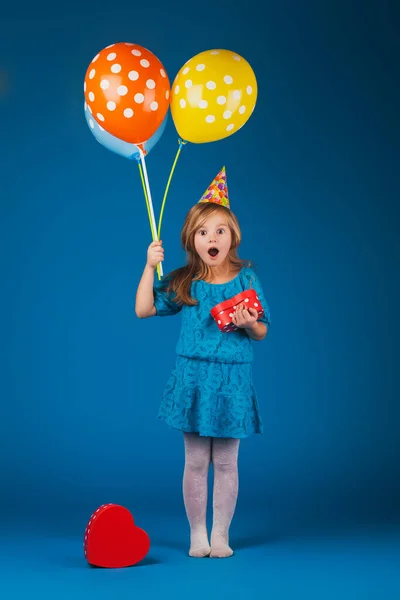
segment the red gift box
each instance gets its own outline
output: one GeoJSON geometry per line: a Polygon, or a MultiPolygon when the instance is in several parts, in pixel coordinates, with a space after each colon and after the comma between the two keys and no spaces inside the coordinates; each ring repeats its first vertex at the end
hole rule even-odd
{"type": "Polygon", "coordinates": [[[231,332],[238,329],[232,321],[232,318],[235,310],[237,310],[237,306],[243,303],[248,308],[252,307],[257,309],[260,318],[264,312],[263,308],[255,290],[254,289],[250,289],[244,291],[225,301],[213,307],[210,312],[220,330],[224,332],[231,332]]]}
{"type": "Polygon", "coordinates": [[[84,555],[89,564],[100,567],[113,568],[120,568],[134,565],[142,560],[147,554],[150,548],[150,539],[146,532],[135,525],[133,516],[127,508],[114,504],[106,504],[101,506],[92,514],[85,531],[84,540],[84,555]]]}

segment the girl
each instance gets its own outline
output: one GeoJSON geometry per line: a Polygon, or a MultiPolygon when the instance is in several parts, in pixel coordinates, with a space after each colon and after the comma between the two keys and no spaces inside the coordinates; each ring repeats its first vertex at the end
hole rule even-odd
{"type": "Polygon", "coordinates": [[[151,243],[147,252],[147,262],[137,291],[135,311],[139,318],[174,315],[182,311],[181,333],[176,347],[177,357],[175,367],[165,388],[158,416],[170,426],[183,432],[185,453],[183,488],[184,503],[190,527],[190,557],[229,557],[234,553],[229,545],[229,529],[235,510],[238,492],[238,452],[240,439],[263,430],[256,393],[252,383],[251,363],[253,356],[252,340],[259,341],[265,338],[270,321],[269,309],[257,276],[245,261],[238,258],[237,250],[241,240],[241,233],[237,219],[230,209],[227,191],[225,169],[223,169],[196,205],[187,214],[181,234],[181,242],[187,254],[187,265],[168,274],[160,284],[154,285],[154,271],[158,263],[165,258],[161,240],[151,243]],[[211,307],[251,287],[255,289],[265,311],[260,319],[255,309],[239,306],[232,319],[238,329],[227,334],[220,331],[210,313],[211,307]],[[214,469],[213,521],[210,544],[206,526],[207,486],[208,473],[211,461],[214,469]]]}

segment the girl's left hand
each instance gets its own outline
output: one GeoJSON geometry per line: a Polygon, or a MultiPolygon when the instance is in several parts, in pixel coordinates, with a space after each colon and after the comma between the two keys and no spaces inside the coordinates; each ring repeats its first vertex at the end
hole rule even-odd
{"type": "Polygon", "coordinates": [[[239,328],[251,328],[258,318],[258,311],[254,308],[251,307],[247,309],[244,304],[240,304],[234,313],[232,318],[232,322],[239,328]]]}

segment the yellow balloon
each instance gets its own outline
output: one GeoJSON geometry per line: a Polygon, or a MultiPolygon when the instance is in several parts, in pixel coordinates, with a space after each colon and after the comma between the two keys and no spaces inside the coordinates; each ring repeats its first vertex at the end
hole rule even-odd
{"type": "Polygon", "coordinates": [[[255,75],[249,63],[241,56],[231,51],[220,49],[203,51],[187,61],[179,71],[176,77],[171,90],[171,109],[172,117],[179,135],[185,141],[196,143],[205,143],[223,139],[235,133],[248,121],[256,105],[258,89],[255,75]]]}

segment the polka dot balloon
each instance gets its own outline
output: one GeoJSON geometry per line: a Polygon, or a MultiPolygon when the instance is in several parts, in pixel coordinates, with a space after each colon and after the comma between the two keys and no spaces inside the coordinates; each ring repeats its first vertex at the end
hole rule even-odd
{"type": "Polygon", "coordinates": [[[183,140],[194,143],[205,143],[223,139],[235,133],[248,121],[256,105],[258,88],[255,75],[249,63],[241,56],[231,51],[220,49],[203,51],[185,63],[178,73],[173,84],[171,92],[171,113],[178,133],[183,140]]]}
{"type": "Polygon", "coordinates": [[[87,70],[84,82],[85,101],[92,116],[106,131],[119,139],[134,144],[142,144],[149,140],[164,120],[168,110],[170,101],[170,83],[166,72],[160,60],[150,51],[136,44],[126,43],[117,43],[109,46],[99,52],[92,60],[87,70]]]}

